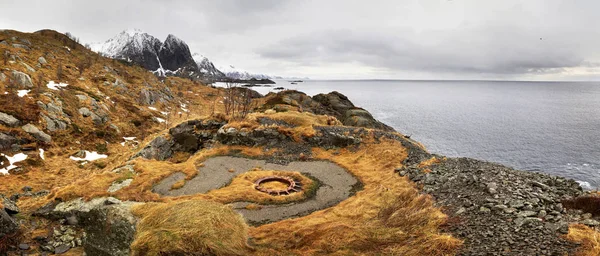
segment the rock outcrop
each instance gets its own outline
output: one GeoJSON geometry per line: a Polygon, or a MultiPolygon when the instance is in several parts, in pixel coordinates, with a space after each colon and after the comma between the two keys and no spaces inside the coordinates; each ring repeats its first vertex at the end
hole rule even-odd
{"type": "Polygon", "coordinates": [[[31,79],[30,76],[22,72],[17,71],[13,71],[12,73],[13,79],[16,84],[19,88],[30,89],[34,87],[31,79]]]}
{"type": "Polygon", "coordinates": [[[271,107],[277,110],[284,111],[286,109],[280,109],[280,105],[287,105],[298,108],[300,110],[317,114],[330,115],[335,117],[345,125],[350,126],[379,129],[386,131],[394,131],[393,128],[377,120],[366,110],[356,107],[347,97],[340,93],[335,91],[327,94],[319,94],[311,97],[301,92],[293,90],[288,90],[273,94],[268,95],[265,108],[271,107]]]}
{"type": "Polygon", "coordinates": [[[133,241],[135,235],[137,219],[131,212],[131,208],[135,205],[141,203],[131,202],[123,202],[115,198],[109,197],[104,197],[100,198],[95,198],[87,202],[80,198],[66,202],[56,203],[44,207],[38,211],[38,215],[45,216],[54,219],[61,219],[84,228],[85,233],[82,244],[87,255],[111,256],[116,255],[130,255],[130,245],[133,241]]]}
{"type": "Polygon", "coordinates": [[[28,124],[21,127],[26,132],[33,136],[36,139],[42,142],[46,142],[47,143],[51,142],[51,136],[45,133],[35,126],[31,124],[28,124]]]}

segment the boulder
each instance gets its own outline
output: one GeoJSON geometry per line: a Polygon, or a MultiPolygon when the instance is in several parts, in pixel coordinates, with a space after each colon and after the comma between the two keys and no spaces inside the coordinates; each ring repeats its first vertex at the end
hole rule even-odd
{"type": "Polygon", "coordinates": [[[38,62],[40,65],[44,65],[48,63],[47,62],[46,59],[42,56],[38,58],[38,62]]]}
{"type": "Polygon", "coordinates": [[[47,143],[51,142],[51,136],[38,129],[37,127],[31,124],[28,124],[21,127],[26,132],[33,136],[36,139],[43,142],[47,143]]]}
{"type": "Polygon", "coordinates": [[[85,231],[86,235],[83,242],[84,251],[88,255],[110,256],[117,255],[130,255],[130,246],[134,239],[137,221],[130,208],[139,203],[133,202],[122,202],[116,198],[108,197],[102,198],[95,198],[87,202],[80,198],[67,202],[60,203],[53,208],[52,212],[52,216],[63,218],[73,216],[77,218],[77,222],[85,231]]]}
{"type": "Polygon", "coordinates": [[[88,117],[92,115],[92,113],[88,108],[82,107],[84,108],[81,108],[77,111],[84,117],[88,117]]]}
{"type": "Polygon", "coordinates": [[[33,88],[34,86],[30,77],[30,76],[24,73],[18,71],[14,71],[13,69],[12,74],[13,78],[16,84],[21,88],[33,88]]]}
{"type": "Polygon", "coordinates": [[[16,221],[4,210],[0,208],[0,242],[4,236],[15,233],[18,229],[18,225],[16,221]]]}
{"type": "Polygon", "coordinates": [[[7,113],[0,112],[0,123],[9,127],[14,127],[18,126],[20,122],[18,119],[11,115],[5,114],[7,113]]]}
{"type": "Polygon", "coordinates": [[[49,131],[53,132],[57,130],[63,130],[67,129],[67,123],[64,121],[59,119],[55,119],[47,116],[43,114],[41,114],[42,118],[44,119],[46,123],[46,127],[49,131]]]}
{"type": "Polygon", "coordinates": [[[15,201],[2,195],[0,195],[0,199],[1,203],[4,207],[4,211],[11,215],[19,213],[20,211],[15,201]]]}
{"type": "Polygon", "coordinates": [[[36,71],[36,70],[27,64],[23,62],[21,62],[21,66],[22,65],[26,68],[28,72],[33,73],[37,72],[36,71]]]}
{"type": "Polygon", "coordinates": [[[173,153],[173,147],[175,143],[172,139],[168,139],[162,136],[155,139],[146,147],[136,154],[133,158],[140,157],[140,156],[147,159],[154,159],[163,161],[171,157],[173,153]]]}
{"type": "Polygon", "coordinates": [[[17,138],[14,137],[10,135],[4,133],[0,133],[0,150],[5,150],[10,149],[12,145],[18,142],[17,138]]]}

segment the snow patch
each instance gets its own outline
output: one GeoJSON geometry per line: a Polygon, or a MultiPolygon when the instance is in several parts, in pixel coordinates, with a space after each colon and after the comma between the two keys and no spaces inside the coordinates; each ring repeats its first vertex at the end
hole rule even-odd
{"type": "Polygon", "coordinates": [[[158,109],[154,107],[147,107],[150,109],[154,111],[158,111],[158,109]]]}
{"type": "MultiPolygon", "coordinates": [[[[4,174],[5,175],[9,174],[9,171],[18,167],[14,165],[14,164],[18,162],[25,161],[23,160],[27,159],[27,155],[20,153],[13,155],[12,157],[7,155],[3,154],[0,153],[0,155],[5,157],[7,158],[9,162],[9,166],[4,168],[0,169],[0,174],[4,174]]],[[[0,162],[0,164],[5,164],[2,162],[0,162]]]]}
{"type": "Polygon", "coordinates": [[[160,123],[165,123],[166,121],[167,120],[158,117],[154,117],[155,121],[159,122],[160,123]]]}
{"type": "Polygon", "coordinates": [[[70,156],[70,159],[76,161],[94,161],[99,159],[103,159],[108,157],[107,155],[99,154],[96,152],[85,151],[85,156],[84,158],[80,158],[72,156],[70,156]]]}
{"type": "Polygon", "coordinates": [[[17,94],[19,97],[23,97],[28,94],[31,90],[19,90],[18,89],[17,94]]]}
{"type": "Polygon", "coordinates": [[[123,137],[124,141],[124,142],[119,143],[123,146],[124,146],[128,143],[126,142],[131,142],[135,144],[136,145],[139,143],[136,139],[136,137],[123,137]]]}
{"type": "Polygon", "coordinates": [[[44,153],[45,153],[44,149],[41,149],[40,147],[39,151],[40,153],[39,154],[41,159],[44,160],[45,160],[45,158],[44,153]]]}
{"type": "Polygon", "coordinates": [[[161,111],[160,113],[166,116],[168,116],[169,112],[165,112],[161,111]]]}
{"type": "Polygon", "coordinates": [[[49,81],[48,85],[47,83],[47,88],[54,90],[58,90],[62,87],[65,87],[69,85],[65,83],[60,83],[60,81],[57,85],[54,81],[49,81]]]}

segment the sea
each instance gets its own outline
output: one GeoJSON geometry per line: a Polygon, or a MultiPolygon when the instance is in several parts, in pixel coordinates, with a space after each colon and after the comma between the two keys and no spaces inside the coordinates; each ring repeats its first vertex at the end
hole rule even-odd
{"type": "Polygon", "coordinates": [[[513,81],[419,81],[397,80],[305,80],[296,84],[283,80],[276,80],[277,84],[270,87],[252,87],[264,95],[278,87],[299,90],[311,96],[321,93],[337,91],[347,96],[357,106],[370,111],[375,118],[391,126],[401,133],[407,135],[425,145],[429,152],[450,157],[467,157],[499,163],[521,170],[546,173],[570,178],[579,182],[583,188],[588,190],[600,188],[600,82],[535,82],[513,81]]]}

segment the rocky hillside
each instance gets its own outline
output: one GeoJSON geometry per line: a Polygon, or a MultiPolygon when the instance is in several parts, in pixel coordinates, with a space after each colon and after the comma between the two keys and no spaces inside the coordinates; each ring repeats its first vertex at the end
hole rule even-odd
{"type": "MultiPolygon", "coordinates": [[[[105,58],[89,50],[62,34],[48,30],[31,33],[3,30],[0,34],[0,165],[0,255],[56,254],[77,255],[354,255],[599,255],[600,197],[594,192],[585,192],[572,180],[513,169],[496,164],[470,159],[454,159],[428,153],[423,146],[373,118],[367,110],[355,107],[349,99],[339,92],[309,96],[299,91],[284,91],[261,96],[246,88],[228,91],[177,77],[158,77],[133,61],[105,58]],[[228,108],[238,108],[237,116],[227,115],[228,108]]],[[[172,61],[158,62],[160,66],[172,68],[190,61],[173,49],[185,48],[178,39],[170,38],[156,50],[148,47],[148,53],[173,57],[172,61]]]]}

